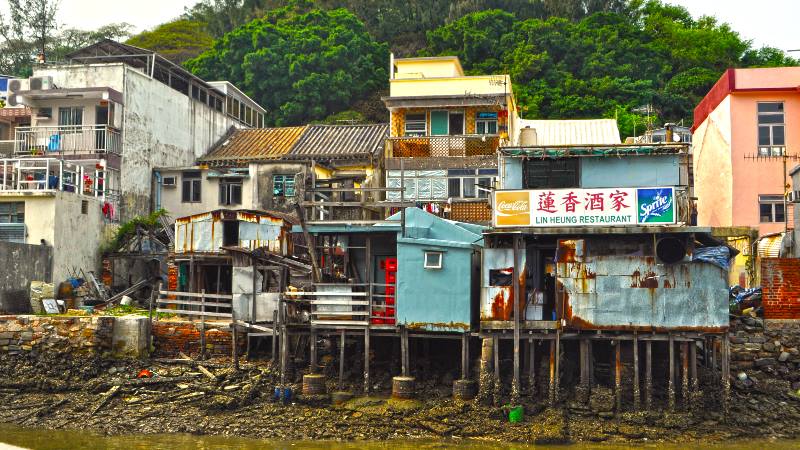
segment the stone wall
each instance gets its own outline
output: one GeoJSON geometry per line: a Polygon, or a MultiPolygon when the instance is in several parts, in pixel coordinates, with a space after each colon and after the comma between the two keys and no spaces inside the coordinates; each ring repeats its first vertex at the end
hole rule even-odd
{"type": "Polygon", "coordinates": [[[731,321],[730,337],[731,347],[731,374],[737,378],[737,382],[746,387],[762,381],[777,379],[791,384],[792,390],[800,389],[800,329],[800,321],[792,320],[763,320],[746,316],[731,321]]]}
{"type": "Polygon", "coordinates": [[[115,317],[88,317],[55,317],[23,315],[25,316],[0,316],[0,353],[18,354],[22,352],[39,351],[37,352],[50,351],[62,353],[103,353],[111,350],[115,317]]]}
{"type": "Polygon", "coordinates": [[[761,258],[761,275],[763,294],[763,300],[764,318],[769,319],[800,319],[800,258],[761,258]]]}
{"type": "MultiPolygon", "coordinates": [[[[194,356],[200,353],[200,332],[201,326],[199,322],[183,321],[154,321],[152,327],[154,352],[154,356],[161,357],[177,357],[180,352],[190,356],[194,356]]],[[[218,325],[206,323],[206,355],[211,356],[232,356],[232,336],[226,325],[218,325]]],[[[238,335],[238,344],[240,351],[246,348],[246,334],[242,333],[238,335]]]]}

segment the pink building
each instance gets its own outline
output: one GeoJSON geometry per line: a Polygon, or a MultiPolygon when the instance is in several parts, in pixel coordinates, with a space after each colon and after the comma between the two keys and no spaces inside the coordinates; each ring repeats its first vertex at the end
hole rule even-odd
{"type": "Polygon", "coordinates": [[[784,163],[783,155],[800,155],[800,67],[728,69],[694,110],[693,141],[693,156],[695,195],[698,199],[698,225],[721,227],[741,226],[757,228],[760,235],[784,231],[785,221],[792,227],[791,212],[784,209],[784,173],[797,164],[796,160],[790,159],[784,163]]]}

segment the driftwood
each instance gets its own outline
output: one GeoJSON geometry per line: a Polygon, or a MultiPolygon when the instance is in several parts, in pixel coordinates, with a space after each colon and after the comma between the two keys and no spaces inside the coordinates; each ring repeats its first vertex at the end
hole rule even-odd
{"type": "Polygon", "coordinates": [[[40,417],[46,412],[51,412],[55,409],[68,402],[68,399],[63,399],[41,407],[18,416],[13,419],[14,422],[19,422],[24,421],[34,416],[40,417]]]}
{"type": "Polygon", "coordinates": [[[120,386],[112,386],[110,390],[102,395],[103,397],[98,405],[91,411],[90,416],[95,414],[104,406],[116,395],[120,388],[120,386]]]}
{"type": "Polygon", "coordinates": [[[217,377],[211,372],[203,366],[198,364],[197,368],[205,375],[212,380],[216,381],[217,377]]]}

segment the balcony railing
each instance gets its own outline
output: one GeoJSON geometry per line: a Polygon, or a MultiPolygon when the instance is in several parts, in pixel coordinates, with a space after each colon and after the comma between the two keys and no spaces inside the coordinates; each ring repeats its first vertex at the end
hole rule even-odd
{"type": "Polygon", "coordinates": [[[455,135],[452,136],[393,137],[387,140],[388,157],[453,157],[476,156],[494,156],[499,146],[499,135],[455,135]]]}
{"type": "Polygon", "coordinates": [[[20,158],[16,159],[0,159],[0,192],[69,192],[77,195],[97,198],[103,202],[103,214],[109,221],[117,221],[119,216],[118,207],[120,199],[120,193],[105,186],[106,180],[94,167],[87,168],[77,163],[51,158],[20,158]]]}
{"type": "Polygon", "coordinates": [[[14,152],[17,156],[42,156],[56,154],[65,156],[76,155],[92,155],[110,153],[120,155],[122,151],[121,136],[120,130],[106,125],[78,125],[74,126],[50,126],[20,127],[16,128],[16,136],[14,152]]]}

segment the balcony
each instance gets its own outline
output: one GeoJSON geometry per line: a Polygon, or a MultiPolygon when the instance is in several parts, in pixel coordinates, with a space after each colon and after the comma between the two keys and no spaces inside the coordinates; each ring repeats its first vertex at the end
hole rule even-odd
{"type": "Polygon", "coordinates": [[[120,130],[106,125],[51,126],[19,127],[16,130],[14,149],[15,156],[41,156],[48,155],[71,156],[111,154],[121,155],[122,149],[120,130]]]}
{"type": "Polygon", "coordinates": [[[388,151],[386,156],[395,158],[416,157],[425,157],[429,158],[450,157],[494,156],[499,146],[499,135],[455,135],[452,136],[393,137],[388,139],[387,144],[388,151]]]}
{"type": "Polygon", "coordinates": [[[119,192],[106,187],[108,172],[97,167],[95,162],[87,162],[83,164],[51,158],[19,158],[17,159],[0,159],[0,193],[10,193],[29,194],[33,193],[50,194],[57,192],[67,192],[86,197],[94,197],[103,202],[103,215],[110,221],[118,220],[118,206],[120,198],[119,192]]]}

